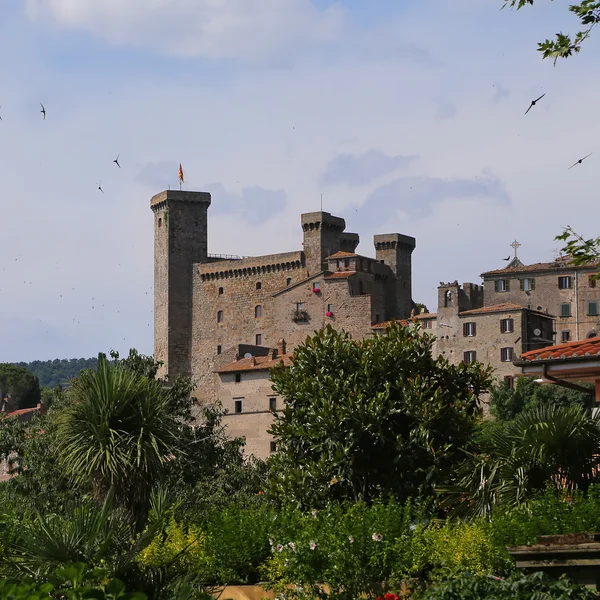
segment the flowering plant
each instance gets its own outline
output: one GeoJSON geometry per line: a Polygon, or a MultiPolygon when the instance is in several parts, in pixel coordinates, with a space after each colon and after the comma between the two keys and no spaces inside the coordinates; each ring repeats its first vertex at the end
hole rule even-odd
{"type": "Polygon", "coordinates": [[[312,290],[313,293],[316,294],[320,292],[320,288],[316,287],[313,287],[312,290]]]}
{"type": "Polygon", "coordinates": [[[330,318],[333,317],[333,312],[329,311],[327,311],[326,314],[326,316],[330,318]]]}

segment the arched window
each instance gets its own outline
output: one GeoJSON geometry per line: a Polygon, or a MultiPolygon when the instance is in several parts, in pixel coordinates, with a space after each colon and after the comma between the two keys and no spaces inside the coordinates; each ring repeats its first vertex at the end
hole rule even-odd
{"type": "Polygon", "coordinates": [[[259,318],[263,316],[263,308],[261,305],[257,305],[256,307],[255,305],[255,318],[259,318]]]}
{"type": "Polygon", "coordinates": [[[291,285],[292,279],[291,277],[288,277],[286,281],[286,285],[288,286],[291,285]]]}
{"type": "Polygon", "coordinates": [[[256,283],[256,289],[259,290],[262,288],[262,285],[260,281],[256,283]]]}
{"type": "Polygon", "coordinates": [[[223,287],[219,287],[218,289],[218,293],[219,295],[223,295],[224,291],[223,287]]]}
{"type": "Polygon", "coordinates": [[[220,310],[217,313],[217,323],[222,323],[223,321],[223,312],[224,311],[220,310]]]}

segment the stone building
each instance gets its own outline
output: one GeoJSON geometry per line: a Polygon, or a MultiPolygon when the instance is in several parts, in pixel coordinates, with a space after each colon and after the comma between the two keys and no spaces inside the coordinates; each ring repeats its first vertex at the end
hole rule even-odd
{"type": "Polygon", "coordinates": [[[600,334],[600,283],[593,276],[598,270],[598,265],[575,267],[569,264],[571,257],[563,256],[549,263],[537,263],[525,266],[516,255],[506,268],[486,272],[482,274],[484,289],[485,304],[511,303],[556,315],[556,343],[561,343],[595,337],[600,334]]]}
{"type": "Polygon", "coordinates": [[[416,244],[414,237],[393,233],[374,236],[375,258],[361,256],[355,252],[359,242],[358,234],[345,232],[345,221],[324,211],[302,214],[303,248],[295,251],[256,257],[217,256],[209,254],[207,241],[208,211],[212,198],[208,193],[168,190],[153,197],[155,271],[154,326],[155,358],[163,363],[162,374],[191,374],[198,385],[197,394],[202,401],[211,402],[219,397],[222,377],[218,370],[239,358],[240,344],[248,347],[245,353],[260,358],[256,348],[275,349],[280,339],[285,339],[289,353],[309,335],[329,323],[348,332],[356,339],[372,335],[372,324],[382,321],[409,317],[413,306],[411,284],[411,256],[416,244]]]}

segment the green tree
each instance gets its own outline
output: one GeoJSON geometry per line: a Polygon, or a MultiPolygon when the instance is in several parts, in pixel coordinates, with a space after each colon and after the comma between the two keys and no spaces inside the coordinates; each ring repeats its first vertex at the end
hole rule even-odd
{"type": "Polygon", "coordinates": [[[585,490],[597,480],[597,472],[600,465],[600,419],[591,415],[590,410],[578,404],[566,405],[545,405],[541,404],[519,414],[515,419],[493,426],[477,452],[473,452],[457,471],[455,486],[441,486],[437,491],[443,496],[442,505],[453,508],[456,513],[469,516],[489,516],[494,506],[517,507],[529,501],[539,492],[548,486],[558,490],[585,490]]]}
{"type": "Polygon", "coordinates": [[[329,326],[296,348],[292,365],[287,368],[281,365],[272,370],[273,387],[285,400],[285,409],[276,416],[271,431],[276,440],[278,452],[271,460],[270,489],[279,498],[314,508],[329,500],[346,498],[370,500],[382,492],[402,498],[428,492],[445,480],[462,457],[461,448],[468,447],[478,415],[478,396],[490,385],[490,370],[478,364],[450,365],[445,358],[432,358],[432,337],[420,334],[418,326],[405,327],[393,322],[382,335],[357,342],[329,326]]]}
{"type": "MultiPolygon", "coordinates": [[[[581,0],[579,3],[570,5],[568,9],[571,12],[579,19],[581,29],[574,35],[565,34],[561,32],[557,33],[554,40],[546,39],[544,42],[538,43],[538,49],[542,54],[544,58],[553,58],[555,65],[558,58],[566,58],[580,52],[582,43],[590,36],[593,29],[600,21],[600,1],[596,0],[581,0]]],[[[509,6],[518,10],[528,5],[533,5],[535,0],[504,0],[504,7],[509,6]]]]}
{"type": "Polygon", "coordinates": [[[179,434],[182,426],[181,413],[174,409],[171,394],[158,381],[139,374],[122,363],[110,364],[105,355],[99,354],[97,371],[85,370],[74,380],[68,394],[69,400],[58,415],[58,456],[66,472],[78,485],[91,488],[95,497],[101,501],[114,486],[118,505],[126,506],[138,517],[144,518],[151,489],[163,479],[168,463],[184,452],[179,443],[179,434]]]}
{"type": "Polygon", "coordinates": [[[0,363],[0,400],[8,393],[17,403],[19,409],[34,407],[40,402],[41,394],[38,378],[26,369],[22,367],[18,367],[8,363],[0,363]]]}
{"type": "Polygon", "coordinates": [[[585,383],[579,384],[590,391],[588,392],[573,390],[556,385],[538,385],[533,377],[518,377],[515,381],[515,385],[512,389],[504,382],[492,388],[490,392],[490,411],[492,415],[501,420],[505,421],[513,419],[519,414],[536,406],[553,404],[566,406],[576,404],[589,408],[595,407],[594,388],[593,384],[585,383]]]}

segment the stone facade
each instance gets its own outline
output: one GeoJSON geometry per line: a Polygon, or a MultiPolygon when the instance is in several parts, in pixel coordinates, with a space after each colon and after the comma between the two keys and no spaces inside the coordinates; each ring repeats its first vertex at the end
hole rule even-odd
{"type": "Polygon", "coordinates": [[[482,273],[486,304],[511,303],[556,315],[556,343],[579,340],[600,335],[600,282],[592,277],[598,271],[598,266],[573,267],[569,262],[569,257],[560,257],[553,262],[525,265],[517,258],[513,259],[507,268],[482,273]]]}
{"type": "Polygon", "coordinates": [[[151,205],[155,218],[155,358],[164,362],[163,375],[191,374],[197,384],[197,394],[202,401],[211,402],[219,397],[220,382],[214,371],[232,359],[239,344],[274,348],[278,340],[284,337],[290,350],[328,323],[345,330],[357,339],[372,335],[372,325],[382,320],[407,318],[412,308],[411,287],[411,256],[416,244],[414,238],[396,233],[375,236],[376,259],[355,254],[359,239],[358,234],[345,232],[345,220],[325,212],[301,214],[300,224],[303,232],[303,249],[293,252],[246,258],[210,256],[207,246],[207,215],[211,200],[210,193],[167,191],[152,197],[151,205]]]}

